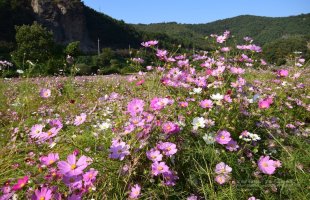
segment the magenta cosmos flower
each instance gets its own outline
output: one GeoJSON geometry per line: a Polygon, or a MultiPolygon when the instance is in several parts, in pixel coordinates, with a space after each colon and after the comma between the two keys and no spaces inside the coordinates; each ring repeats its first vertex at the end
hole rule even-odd
{"type": "Polygon", "coordinates": [[[13,185],[12,190],[16,191],[22,189],[27,183],[29,179],[28,176],[24,176],[24,177],[18,180],[17,184],[13,185]]]}
{"type": "Polygon", "coordinates": [[[281,166],[281,163],[278,161],[271,160],[269,156],[261,156],[259,160],[258,161],[258,165],[259,169],[262,173],[270,175],[275,173],[276,168],[281,166]]]}
{"type": "Polygon", "coordinates": [[[44,88],[42,89],[41,89],[40,93],[40,97],[45,98],[47,98],[51,96],[51,90],[49,89],[44,88]]]}
{"type": "Polygon", "coordinates": [[[51,165],[57,161],[59,160],[59,156],[58,153],[49,153],[48,156],[44,156],[40,157],[41,164],[46,166],[50,166],[51,165]]]}
{"type": "Polygon", "coordinates": [[[48,200],[52,199],[52,190],[48,189],[47,187],[43,187],[43,188],[35,190],[35,192],[32,197],[31,199],[34,200],[48,200]]]}
{"type": "Polygon", "coordinates": [[[205,108],[209,108],[209,109],[213,107],[213,102],[211,100],[207,99],[204,100],[199,103],[200,107],[205,108]]]}
{"type": "Polygon", "coordinates": [[[166,164],[165,162],[154,162],[152,165],[152,174],[156,176],[160,174],[162,174],[168,172],[169,172],[169,168],[166,164]]]}
{"type": "Polygon", "coordinates": [[[76,160],[76,156],[73,154],[72,154],[67,157],[67,161],[59,161],[57,166],[62,174],[66,176],[73,176],[82,174],[84,169],[88,166],[88,161],[87,163],[88,158],[85,156],[81,156],[77,162],[76,160]]]}
{"type": "Polygon", "coordinates": [[[223,144],[228,144],[231,140],[230,134],[229,132],[225,130],[222,130],[218,132],[215,138],[216,141],[220,144],[225,145],[223,144]]]}
{"type": "Polygon", "coordinates": [[[259,100],[258,105],[260,109],[268,109],[273,102],[272,98],[267,98],[265,99],[259,100]]]}
{"type": "Polygon", "coordinates": [[[74,121],[74,125],[77,126],[78,126],[85,122],[86,120],[86,114],[84,113],[80,114],[82,115],[76,116],[76,117],[74,121]]]}
{"type": "Polygon", "coordinates": [[[135,184],[135,185],[131,187],[131,191],[129,195],[129,198],[132,199],[136,199],[140,196],[141,188],[138,184],[135,184]]]}
{"type": "Polygon", "coordinates": [[[127,106],[127,110],[131,116],[136,116],[138,114],[142,113],[144,109],[144,101],[140,99],[133,99],[133,100],[129,102],[127,106]]]}

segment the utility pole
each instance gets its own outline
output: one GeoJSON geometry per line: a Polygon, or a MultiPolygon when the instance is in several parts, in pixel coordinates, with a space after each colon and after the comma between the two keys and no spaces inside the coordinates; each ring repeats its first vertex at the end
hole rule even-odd
{"type": "Polygon", "coordinates": [[[100,39],[98,37],[98,56],[100,56],[100,39]]]}

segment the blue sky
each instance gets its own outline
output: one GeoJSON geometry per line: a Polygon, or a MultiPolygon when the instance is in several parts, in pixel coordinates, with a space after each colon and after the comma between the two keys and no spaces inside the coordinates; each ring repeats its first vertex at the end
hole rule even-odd
{"type": "Polygon", "coordinates": [[[218,1],[214,0],[83,0],[85,4],[116,19],[123,20],[128,23],[148,23],[169,22],[173,21],[181,23],[205,23],[221,19],[247,14],[262,16],[278,17],[310,13],[310,0],[222,0],[218,1]]]}

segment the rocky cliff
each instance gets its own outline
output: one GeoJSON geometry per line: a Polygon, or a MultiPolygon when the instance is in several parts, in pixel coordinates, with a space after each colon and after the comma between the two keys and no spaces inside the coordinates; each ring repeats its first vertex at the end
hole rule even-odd
{"type": "Polygon", "coordinates": [[[84,5],[84,3],[80,0],[0,0],[0,51],[6,48],[8,53],[13,51],[6,46],[14,46],[15,40],[15,26],[20,26],[24,24],[29,25],[36,21],[52,31],[56,42],[59,44],[65,45],[74,41],[80,41],[82,51],[87,52],[97,52],[97,41],[99,37],[101,42],[100,47],[121,48],[136,47],[142,42],[143,36],[130,25],[126,24],[122,21],[116,20],[102,13],[100,13],[84,5]]]}
{"type": "Polygon", "coordinates": [[[86,20],[84,12],[84,5],[80,1],[60,0],[57,1],[53,0],[31,0],[31,6],[35,15],[36,21],[42,24],[46,27],[53,32],[56,43],[67,44],[73,41],[80,41],[81,48],[84,52],[88,52],[96,50],[96,45],[89,37],[89,36],[86,24],[86,20]]]}

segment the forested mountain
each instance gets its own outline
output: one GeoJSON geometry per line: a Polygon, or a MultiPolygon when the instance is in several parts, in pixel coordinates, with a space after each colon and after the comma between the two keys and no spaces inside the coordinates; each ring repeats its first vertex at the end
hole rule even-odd
{"type": "Polygon", "coordinates": [[[197,46],[204,46],[205,42],[203,38],[212,34],[221,34],[224,30],[230,30],[239,43],[243,37],[248,36],[252,37],[258,45],[263,45],[280,38],[284,38],[300,36],[310,34],[310,14],[303,14],[298,16],[282,17],[273,18],[271,17],[264,17],[245,15],[240,16],[204,24],[180,24],[175,22],[150,24],[140,24],[134,25],[138,30],[146,32],[156,32],[165,33],[174,38],[184,39],[188,42],[193,42],[197,46]]]}

